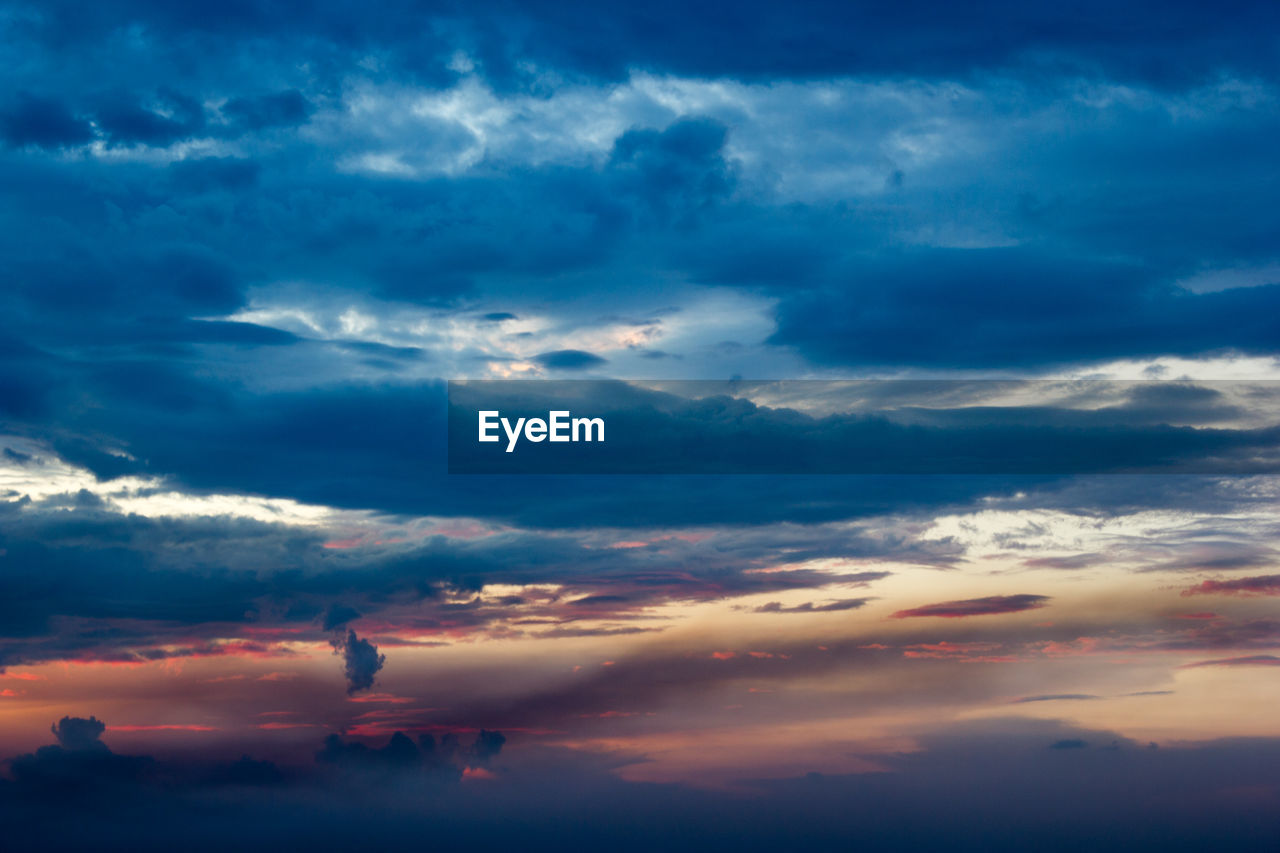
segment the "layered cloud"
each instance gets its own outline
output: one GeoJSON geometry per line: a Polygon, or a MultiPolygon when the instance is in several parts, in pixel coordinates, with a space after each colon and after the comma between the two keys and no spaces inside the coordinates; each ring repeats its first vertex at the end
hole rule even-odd
{"type": "Polygon", "coordinates": [[[126,840],[118,820],[150,815],[151,834],[133,841],[137,849],[160,850],[178,841],[191,849],[277,849],[284,839],[316,849],[335,849],[355,843],[397,848],[432,841],[483,850],[564,848],[610,837],[619,850],[698,850],[705,838],[735,835],[745,850],[767,850],[799,842],[818,847],[837,845],[854,832],[869,851],[975,843],[992,850],[1023,850],[1028,843],[1064,852],[1083,844],[1106,850],[1132,849],[1137,842],[1159,845],[1230,843],[1242,849],[1262,849],[1274,824],[1265,792],[1275,784],[1275,739],[1226,739],[1173,748],[1130,739],[1114,731],[1008,718],[950,726],[932,733],[910,752],[878,757],[877,772],[810,774],[752,782],[744,788],[704,790],[621,781],[613,773],[628,757],[592,758],[547,748],[523,760],[501,748],[506,738],[493,731],[480,732],[468,746],[455,737],[413,739],[399,733],[370,748],[330,736],[307,765],[283,766],[247,756],[182,765],[147,755],[117,753],[98,740],[91,750],[51,746],[14,759],[22,774],[4,784],[0,805],[16,842],[37,841],[49,849],[74,849],[88,839],[111,845],[126,840]],[[985,808],[991,801],[1021,803],[993,838],[985,808]],[[1125,830],[1135,807],[1153,822],[1148,828],[1125,830]],[[1062,799],[1072,800],[1072,821],[1060,825],[1062,799]],[[980,786],[972,784],[974,765],[988,768],[980,786]],[[228,808],[241,817],[233,824],[224,819],[228,808]],[[78,821],[54,819],[72,810],[78,821]],[[922,814],[921,796],[932,804],[922,814]]]}
{"type": "Polygon", "coordinates": [[[1280,595],[1280,575],[1269,575],[1223,580],[1207,580],[1183,591],[1183,595],[1217,595],[1259,596],[1280,595]]]}
{"type": "Polygon", "coordinates": [[[1276,13],[1270,5],[1094,4],[1067,12],[1018,4],[588,6],[581,4],[138,3],[6,2],[0,14],[9,85],[0,97],[0,445],[0,744],[12,758],[0,783],[0,811],[18,843],[53,849],[461,847],[499,849],[940,848],[1265,847],[1275,836],[1276,507],[1275,416],[1256,382],[1280,377],[1276,13]],[[882,460],[889,449],[1046,462],[964,474],[803,475],[472,477],[446,473],[446,378],[648,379],[608,391],[648,431],[708,424],[726,448],[751,425],[772,437],[750,461],[792,473],[785,447],[807,435],[825,458],[882,460]],[[664,380],[875,377],[927,380],[839,394],[735,379],[733,394],[682,396],[664,380]],[[1011,384],[955,379],[1058,379],[1029,401],[1011,384]],[[1098,393],[1092,377],[1175,380],[1098,393]],[[1215,475],[1076,476],[1140,468],[1215,475]],[[873,423],[853,403],[893,413],[873,423]]]}

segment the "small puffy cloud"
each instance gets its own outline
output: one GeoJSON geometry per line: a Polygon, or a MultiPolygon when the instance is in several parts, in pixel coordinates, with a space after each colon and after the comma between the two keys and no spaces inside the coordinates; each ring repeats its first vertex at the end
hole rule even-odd
{"type": "Polygon", "coordinates": [[[473,767],[481,767],[487,765],[491,759],[497,756],[506,742],[506,737],[499,732],[481,729],[470,751],[469,765],[473,767]]]}
{"type": "Polygon", "coordinates": [[[335,652],[343,657],[344,665],[344,674],[348,683],[347,691],[349,695],[372,687],[377,673],[383,668],[386,659],[385,655],[379,654],[376,646],[366,639],[359,638],[353,630],[348,630],[346,635],[332,641],[335,652]]]}
{"type": "Polygon", "coordinates": [[[484,767],[500,753],[507,739],[498,731],[481,729],[472,744],[464,746],[455,734],[447,733],[438,742],[434,736],[426,733],[419,735],[416,743],[403,732],[396,731],[385,746],[376,748],[357,741],[344,741],[337,733],[327,737],[322,748],[315,755],[316,762],[348,769],[381,770],[421,770],[455,780],[461,778],[462,769],[484,767]]]}

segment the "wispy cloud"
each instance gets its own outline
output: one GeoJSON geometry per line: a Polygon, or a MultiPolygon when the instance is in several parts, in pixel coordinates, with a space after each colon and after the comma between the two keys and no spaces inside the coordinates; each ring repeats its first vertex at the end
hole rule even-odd
{"type": "Polygon", "coordinates": [[[893,618],[933,617],[948,618],[961,618],[1014,613],[1046,607],[1049,596],[1028,594],[985,596],[981,598],[942,602],[898,611],[893,614],[893,618]]]}

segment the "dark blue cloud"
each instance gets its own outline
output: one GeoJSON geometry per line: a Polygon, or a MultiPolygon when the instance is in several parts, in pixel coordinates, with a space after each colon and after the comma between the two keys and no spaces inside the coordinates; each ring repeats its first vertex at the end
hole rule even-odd
{"type": "Polygon", "coordinates": [[[262,168],[260,164],[250,159],[226,157],[206,157],[178,161],[169,166],[175,190],[185,194],[199,194],[217,190],[236,191],[245,191],[255,183],[262,168]]]}
{"type": "MultiPolygon", "coordinates": [[[[192,95],[149,87],[122,99],[99,130],[107,144],[165,144],[198,132],[213,138],[273,129],[283,135],[269,148],[186,159],[161,167],[84,158],[58,162],[30,150],[9,152],[0,166],[13,191],[0,212],[0,247],[11,259],[15,286],[5,300],[25,339],[130,337],[130,325],[228,313],[243,305],[247,288],[275,281],[301,281],[348,294],[448,308],[497,299],[516,308],[591,294],[636,301],[640,287],[674,280],[739,290],[777,300],[774,345],[826,365],[1039,366],[1121,357],[1274,351],[1276,291],[1273,285],[1192,294],[1178,282],[1199,270],[1272,263],[1270,235],[1277,226],[1268,154],[1276,123],[1268,111],[1217,111],[1196,122],[1174,122],[1149,109],[1079,117],[1071,134],[1032,124],[1025,138],[997,139],[1027,160],[1028,179],[965,160],[946,178],[957,185],[913,187],[911,172],[893,195],[783,204],[744,187],[731,142],[746,131],[723,120],[691,116],[619,133],[603,163],[530,166],[493,162],[468,174],[407,181],[334,173],[333,160],[351,140],[303,138],[294,127],[313,106],[297,88],[264,95],[260,86],[223,104],[230,125],[212,124],[192,95]],[[912,236],[957,216],[955,205],[974,209],[975,223],[1019,244],[1017,248],[911,249],[912,236]]],[[[825,173],[842,165],[816,160],[769,165],[825,173]]],[[[1062,93],[1024,92],[1027,110],[1061,101],[1062,93]]],[[[28,146],[70,144],[74,135],[19,136],[28,146]]],[[[821,133],[857,133],[851,123],[821,133]]]]}
{"type": "Polygon", "coordinates": [[[535,361],[545,367],[556,370],[581,370],[604,365],[608,361],[591,353],[579,350],[559,350],[550,352],[542,353],[534,357],[535,361]]]}
{"type": "Polygon", "coordinates": [[[516,520],[526,525],[643,526],[666,523],[698,524],[786,519],[812,521],[962,501],[979,495],[1017,491],[1047,478],[922,477],[912,478],[768,477],[684,478],[674,494],[666,477],[515,478],[496,490],[486,478],[449,477],[446,472],[444,387],[439,384],[376,388],[342,386],[324,391],[270,395],[242,395],[220,383],[204,382],[183,372],[144,362],[96,369],[86,379],[62,374],[64,387],[103,403],[74,417],[62,413],[55,445],[59,453],[105,477],[138,472],[170,477],[189,488],[266,494],[334,506],[419,514],[468,515],[516,520]],[[115,436],[133,457],[132,462],[76,437],[79,433],[115,436]]]}
{"type": "Polygon", "coordinates": [[[135,0],[99,12],[64,3],[19,4],[16,31],[37,44],[67,48],[99,44],[113,34],[134,27],[171,48],[151,47],[153,62],[176,63],[183,52],[203,59],[239,44],[274,42],[300,52],[309,46],[321,68],[339,56],[381,51],[396,73],[435,83],[450,79],[447,67],[453,48],[464,47],[490,78],[507,86],[536,85],[530,63],[577,76],[614,80],[633,67],[701,76],[812,77],[851,74],[957,75],[1011,66],[1027,66],[1035,72],[1101,73],[1171,85],[1209,76],[1225,68],[1257,74],[1275,73],[1276,48],[1266,34],[1277,28],[1274,9],[1266,3],[1241,3],[1229,14],[1217,14],[1194,2],[1115,4],[1092,1],[1068,10],[999,0],[961,7],[924,0],[893,5],[815,1],[781,7],[766,3],[705,2],[694,9],[669,2],[601,8],[578,0],[543,0],[533,3],[427,3],[405,0],[381,4],[376,16],[338,2],[214,4],[199,2],[181,5],[135,0]]]}
{"type": "Polygon", "coordinates": [[[96,123],[109,145],[126,146],[139,144],[162,147],[195,134],[203,128],[205,120],[203,106],[192,97],[164,87],[153,95],[144,95],[145,101],[127,94],[118,94],[106,97],[95,111],[96,123]]]}
{"type": "Polygon", "coordinates": [[[361,616],[360,612],[349,606],[340,604],[336,602],[329,607],[324,616],[323,629],[327,631],[342,627],[347,623],[361,616]]]}
{"type": "Polygon", "coordinates": [[[1280,284],[1205,294],[1189,293],[1152,278],[1152,269],[1135,263],[1102,262],[1026,249],[988,249],[984,250],[941,250],[868,263],[840,287],[827,287],[783,301],[773,342],[792,346],[819,362],[845,364],[911,364],[982,367],[1023,366],[1136,356],[1185,355],[1230,350],[1252,353],[1273,353],[1280,332],[1280,284]]]}
{"type": "Polygon", "coordinates": [[[40,502],[23,501],[0,504],[0,667],[58,659],[135,662],[236,653],[286,655],[289,651],[254,642],[232,647],[204,641],[247,629],[285,627],[319,641],[332,640],[353,690],[369,687],[384,661],[373,642],[353,635],[346,626],[363,615],[410,619],[417,630],[485,631],[518,613],[559,623],[585,618],[626,619],[648,607],[674,601],[704,601],[821,587],[834,583],[867,585],[886,576],[887,572],[826,573],[803,568],[762,573],[753,570],[785,560],[902,558],[925,564],[948,565],[949,549],[888,540],[844,529],[778,539],[777,533],[741,531],[724,540],[651,549],[593,548],[588,530],[582,539],[561,534],[517,533],[459,541],[436,536],[390,548],[330,549],[317,532],[228,518],[154,519],[112,511],[100,498],[84,493],[40,502]],[[489,584],[555,584],[576,597],[559,601],[531,601],[515,596],[482,599],[477,595],[489,584]]]}
{"type": "MultiPolygon", "coordinates": [[[[438,384],[380,388],[342,387],[322,391],[264,395],[245,394],[150,362],[96,368],[84,376],[46,365],[56,390],[32,389],[29,406],[34,414],[70,395],[99,403],[72,416],[59,408],[52,442],[59,453],[105,477],[131,473],[164,476],[190,489],[257,493],[340,507],[424,515],[458,515],[507,520],[526,525],[571,527],[738,523],[784,520],[813,522],[895,511],[912,512],[965,504],[973,498],[1043,488],[1063,479],[1055,476],[939,476],[879,477],[799,476],[669,477],[655,476],[515,477],[496,489],[489,478],[446,475],[444,388],[438,384]],[[133,459],[111,453],[80,435],[113,436],[133,459]]],[[[667,426],[684,424],[732,437],[733,412],[752,416],[764,435],[813,435],[834,442],[842,435],[873,437],[902,456],[914,440],[929,439],[942,461],[954,458],[956,437],[988,455],[1013,436],[1031,454],[1013,464],[1043,463],[1042,471],[1063,470],[1064,460],[1036,455],[1045,426],[1070,438],[1084,454],[1076,462],[1093,471],[1107,461],[1176,461],[1180,454],[1246,452],[1258,435],[1150,428],[1152,411],[1132,411],[1130,423],[1115,412],[1080,417],[1057,409],[1028,413],[1037,420],[991,429],[1004,415],[983,411],[977,419],[881,429],[835,420],[826,427],[781,412],[753,411],[741,403],[717,408],[712,401],[683,407],[681,415],[653,416],[648,422],[667,426]],[[1124,430],[1107,429],[1119,416],[1124,430]],[[1114,454],[1101,460],[1087,451],[1114,454]]],[[[1207,500],[1206,484],[1193,488],[1184,480],[1150,477],[1132,492],[1114,477],[1110,492],[1075,496],[1089,505],[1162,505],[1165,500],[1207,500]]],[[[796,462],[782,454],[759,463],[792,471],[796,462]]],[[[46,421],[37,416],[28,428],[43,431],[46,421]]],[[[647,398],[640,396],[633,414],[643,413],[647,398]]]]}
{"type": "Polygon", "coordinates": [[[34,146],[47,149],[56,149],[86,144],[93,139],[92,129],[87,121],[75,115],[65,103],[53,98],[44,98],[20,91],[15,98],[0,111],[0,139],[14,147],[34,146]]]}
{"type": "Polygon", "coordinates": [[[221,111],[232,123],[250,131],[258,131],[268,128],[294,126],[305,122],[312,111],[312,106],[298,90],[292,89],[276,93],[253,96],[240,96],[233,98],[221,107],[221,111]]]}
{"type": "Polygon", "coordinates": [[[728,130],[722,123],[704,119],[685,119],[674,123],[664,130],[630,130],[615,140],[609,166],[617,173],[620,187],[625,191],[638,197],[653,214],[664,219],[674,216],[688,217],[726,197],[733,187],[733,173],[723,156],[728,130]]]}
{"type": "MultiPolygon", "coordinates": [[[[624,383],[492,381],[449,385],[449,471],[456,474],[556,473],[704,474],[708,473],[847,474],[1027,474],[1130,472],[1264,473],[1275,470],[1280,432],[1271,427],[1254,430],[1193,429],[1180,413],[1188,402],[1194,419],[1221,418],[1233,408],[1214,406],[1215,393],[1151,395],[1144,385],[1135,386],[1143,399],[1137,406],[1117,405],[1082,412],[1056,406],[1009,407],[970,405],[951,408],[941,401],[964,385],[941,382],[904,383],[896,388],[917,388],[937,401],[928,407],[906,405],[883,410],[865,399],[849,411],[817,418],[789,408],[764,406],[733,396],[740,383],[690,383],[695,397],[649,392],[624,383]],[[606,441],[539,443],[501,438],[488,444],[473,440],[479,411],[498,411],[510,423],[568,408],[600,418],[607,424],[606,441]]],[[[776,383],[774,389],[793,388],[816,405],[831,388],[847,387],[873,398],[880,390],[891,398],[893,383],[813,386],[776,383]]],[[[1034,393],[1033,382],[999,386],[1034,393]]],[[[1081,381],[1076,392],[1087,396],[1089,384],[1081,381]]],[[[1255,395],[1260,403],[1267,393],[1259,388],[1255,395]]]]}
{"type": "Polygon", "coordinates": [[[119,796],[123,791],[136,790],[136,786],[152,781],[155,768],[154,760],[149,756],[116,755],[100,740],[106,725],[95,717],[81,718],[65,716],[51,727],[59,744],[39,748],[36,752],[11,759],[9,769],[14,781],[14,792],[20,798],[31,798],[72,803],[119,796]]]}

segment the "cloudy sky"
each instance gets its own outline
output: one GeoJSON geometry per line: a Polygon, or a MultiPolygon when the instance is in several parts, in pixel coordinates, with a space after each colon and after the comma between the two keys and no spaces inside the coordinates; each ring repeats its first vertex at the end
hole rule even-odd
{"type": "Polygon", "coordinates": [[[1280,487],[1274,381],[1280,380],[1280,17],[1270,4],[1082,3],[1068,10],[1022,3],[595,4],[575,2],[43,2],[0,5],[6,84],[0,102],[0,728],[0,814],[89,812],[94,842],[138,849],[137,814],[172,814],[156,826],[228,845],[230,815],[266,843],[435,837],[441,844],[548,847],[845,849],[852,832],[871,848],[1074,849],[1101,825],[1119,847],[1263,846],[1280,831],[1280,487]],[[1040,465],[843,476],[772,467],[741,475],[475,476],[446,473],[447,379],[627,379],[601,387],[719,430],[745,422],[807,433],[838,458],[851,440],[849,386],[890,411],[909,442],[1005,448],[1010,424],[1067,431],[1081,454],[1131,454],[1190,473],[1102,474],[1041,446],[1040,465]],[[905,386],[746,383],[729,396],[702,397],[669,380],[850,380],[930,380],[905,386]]]}

